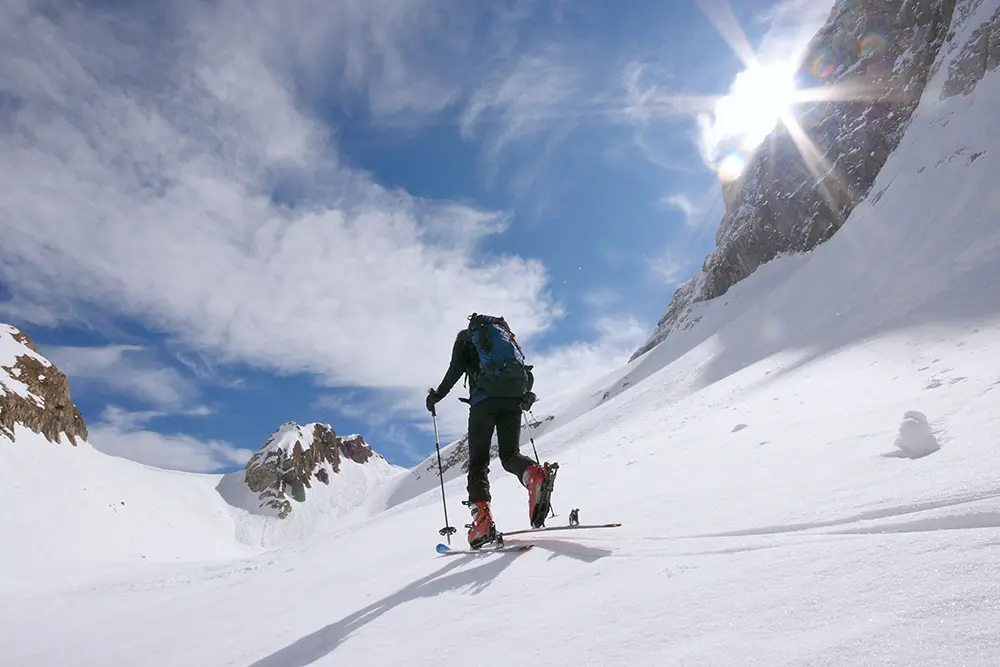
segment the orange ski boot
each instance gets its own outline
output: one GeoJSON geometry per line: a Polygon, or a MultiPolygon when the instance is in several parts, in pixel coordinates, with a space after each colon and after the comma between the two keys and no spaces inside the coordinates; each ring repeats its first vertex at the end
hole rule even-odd
{"type": "Polygon", "coordinates": [[[550,510],[550,500],[558,467],[557,463],[551,464],[547,462],[542,465],[531,465],[525,471],[522,477],[522,483],[527,488],[529,496],[528,504],[529,508],[529,519],[533,528],[543,527],[550,510]]]}
{"type": "Polygon", "coordinates": [[[497,540],[497,534],[490,507],[489,501],[480,501],[473,503],[468,503],[473,518],[472,523],[465,526],[469,528],[468,537],[469,547],[474,550],[497,540]]]}

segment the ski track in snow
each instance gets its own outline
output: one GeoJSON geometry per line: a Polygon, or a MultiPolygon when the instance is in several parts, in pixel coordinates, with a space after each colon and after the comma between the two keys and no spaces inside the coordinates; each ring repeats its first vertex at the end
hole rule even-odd
{"type": "MultiPolygon", "coordinates": [[[[217,477],[164,472],[20,433],[0,472],[2,567],[0,571],[0,663],[14,667],[226,666],[271,667],[476,664],[539,667],[598,665],[996,667],[1000,652],[1000,469],[995,465],[1000,416],[1000,197],[995,192],[1000,140],[981,129],[995,126],[1000,74],[991,72],[970,96],[925,101],[866,201],[833,239],[807,256],[775,260],[715,302],[698,305],[700,322],[561,406],[535,439],[541,456],[562,466],[553,500],[559,523],[577,506],[583,522],[623,521],[617,530],[517,537],[538,546],[528,552],[468,558],[434,554],[442,521],[439,491],[410,473],[381,489],[355,517],[308,511],[280,530],[221,501],[217,477]],[[939,449],[912,457],[893,444],[905,414],[923,412],[939,449]],[[946,159],[961,149],[984,152],[976,161],[946,159]]],[[[501,530],[527,525],[524,489],[493,464],[494,513],[501,530]]],[[[469,516],[459,504],[466,481],[454,473],[446,485],[452,524],[460,528],[469,516]]]]}

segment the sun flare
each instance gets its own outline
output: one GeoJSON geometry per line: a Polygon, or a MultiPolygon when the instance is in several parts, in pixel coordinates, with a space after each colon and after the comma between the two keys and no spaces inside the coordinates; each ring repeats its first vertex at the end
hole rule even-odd
{"type": "Polygon", "coordinates": [[[754,64],[738,74],[727,95],[719,99],[715,106],[711,126],[711,133],[715,144],[719,146],[725,145],[733,149],[718,162],[720,180],[729,181],[739,177],[747,155],[753,152],[775,127],[779,121],[790,118],[789,111],[796,98],[795,67],[785,63],[766,65],[754,64]]]}
{"type": "Polygon", "coordinates": [[[784,64],[774,65],[756,65],[738,74],[729,93],[717,103],[715,111],[716,126],[722,135],[739,139],[741,149],[748,151],[754,150],[774,128],[780,118],[787,114],[795,96],[794,68],[784,64]]]}

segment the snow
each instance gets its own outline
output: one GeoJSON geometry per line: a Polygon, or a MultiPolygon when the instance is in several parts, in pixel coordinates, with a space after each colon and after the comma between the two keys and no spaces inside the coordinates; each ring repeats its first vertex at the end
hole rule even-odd
{"type": "Polygon", "coordinates": [[[940,449],[940,445],[926,416],[920,411],[912,410],[907,411],[899,427],[895,443],[902,455],[912,458],[918,458],[929,455],[940,449]]]}
{"type": "Polygon", "coordinates": [[[49,362],[13,337],[19,330],[9,325],[0,323],[0,396],[10,392],[24,398],[31,398],[38,406],[44,406],[43,399],[31,393],[27,386],[18,379],[21,370],[14,367],[19,357],[26,356],[39,360],[48,366],[49,362]],[[11,371],[3,370],[11,367],[11,371]]]}
{"type": "MultiPolygon", "coordinates": [[[[993,185],[1000,165],[1000,137],[989,132],[1000,97],[1000,73],[991,72],[972,94],[939,102],[927,96],[868,199],[834,238],[805,257],[786,257],[766,265],[719,300],[699,305],[698,323],[559,407],[534,436],[541,457],[561,462],[554,500],[559,523],[577,506],[583,522],[623,521],[621,529],[538,536],[536,549],[520,555],[438,557],[433,549],[443,522],[437,479],[406,474],[367,493],[365,505],[349,520],[316,520],[260,546],[265,517],[247,517],[219,500],[219,477],[163,472],[80,448],[19,440],[0,468],[0,548],[0,636],[5,664],[22,666],[235,665],[239,666],[517,664],[523,667],[696,665],[993,667],[1000,652],[1000,471],[996,464],[996,436],[1000,428],[1000,199],[993,185]],[[931,441],[940,445],[920,456],[899,456],[931,441]]],[[[501,529],[527,525],[525,492],[514,478],[493,465],[494,514],[501,529]]],[[[446,485],[450,519],[462,538],[464,479],[458,473],[446,485]]]]}
{"type": "Polygon", "coordinates": [[[300,426],[294,422],[288,422],[281,425],[275,433],[267,440],[263,449],[267,451],[273,451],[284,450],[287,454],[291,453],[296,443],[300,443],[303,451],[310,449],[313,442],[314,433],[313,428],[314,424],[308,424],[304,427],[300,426]]]}

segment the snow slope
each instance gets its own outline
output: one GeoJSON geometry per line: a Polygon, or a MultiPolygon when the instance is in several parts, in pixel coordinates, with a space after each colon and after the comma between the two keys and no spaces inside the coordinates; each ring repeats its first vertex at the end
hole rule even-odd
{"type": "Polygon", "coordinates": [[[64,438],[58,444],[19,426],[13,443],[0,437],[3,464],[0,469],[0,533],[4,567],[0,568],[0,591],[25,590],[81,585],[106,573],[154,563],[221,561],[253,555],[285,543],[306,544],[338,526],[365,519],[373,511],[367,505],[384,484],[401,473],[381,458],[363,465],[344,458],[330,485],[315,484],[307,503],[297,504],[292,516],[282,521],[259,509],[256,497],[244,484],[242,471],[228,474],[197,474],[159,469],[101,453],[84,441],[73,447],[64,438]]]}
{"type": "MultiPolygon", "coordinates": [[[[562,463],[554,502],[561,522],[570,508],[580,507],[582,521],[622,520],[615,532],[564,533],[539,539],[537,548],[523,555],[441,559],[432,550],[443,521],[437,488],[410,495],[370,519],[339,525],[327,535],[248,557],[205,548],[210,563],[121,562],[117,572],[86,584],[34,587],[28,559],[17,555],[0,577],[0,637],[5,665],[238,666],[512,664],[524,667],[595,665],[685,665],[994,667],[1000,655],[1000,471],[996,464],[996,436],[1000,428],[1000,199],[995,190],[1000,150],[994,119],[1000,100],[1000,74],[991,71],[970,95],[940,101],[928,94],[872,192],[837,235],[806,257],[785,258],[766,265],[720,300],[700,305],[700,321],[627,367],[601,394],[588,388],[571,409],[580,415],[535,438],[541,457],[562,463]],[[940,447],[911,449],[930,435],[940,447]]],[[[524,489],[495,465],[493,477],[494,513],[501,529],[527,524],[524,489]]],[[[3,531],[5,556],[21,549],[44,563],[59,541],[45,542],[33,523],[14,545],[3,531]]],[[[461,527],[463,478],[447,483],[451,523],[461,527]]],[[[991,15],[1000,1],[983,0],[975,14],[991,15]]],[[[972,20],[955,35],[960,43],[977,24],[972,20]]],[[[183,476],[194,495],[198,476],[183,476]]]]}
{"type": "Polygon", "coordinates": [[[74,448],[65,441],[54,443],[21,427],[15,432],[16,443],[0,438],[3,464],[0,468],[0,543],[3,547],[0,590],[34,590],[82,583],[100,572],[125,570],[155,561],[165,562],[231,558],[257,551],[253,546],[237,539],[238,520],[215,490],[219,475],[200,475],[163,470],[105,455],[83,441],[74,448]]]}

